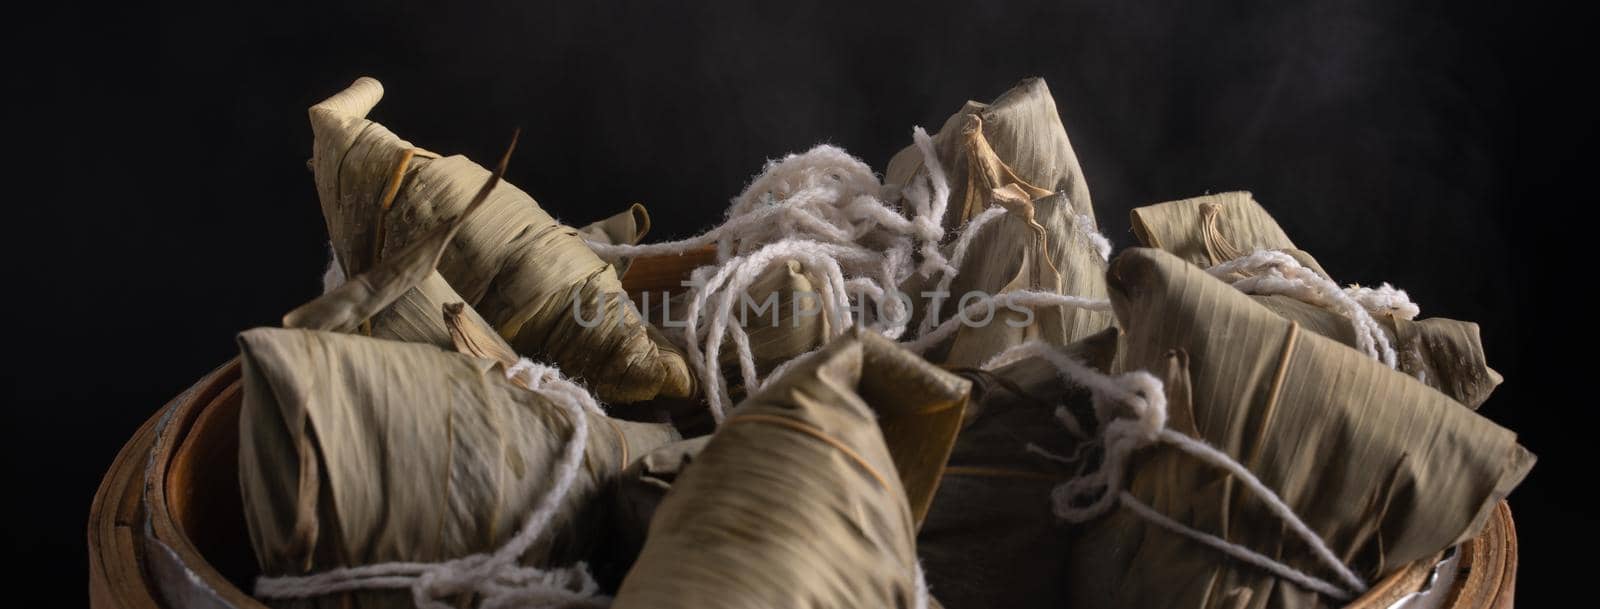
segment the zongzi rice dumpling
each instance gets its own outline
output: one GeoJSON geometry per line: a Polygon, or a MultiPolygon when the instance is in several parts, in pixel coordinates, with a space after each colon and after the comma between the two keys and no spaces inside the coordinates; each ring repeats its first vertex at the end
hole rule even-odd
{"type": "MultiPolygon", "coordinates": [[[[246,523],[264,576],[311,575],[341,568],[382,563],[433,563],[496,550],[518,532],[534,505],[555,483],[551,471],[576,426],[572,413],[555,406],[547,396],[508,380],[501,363],[421,345],[309,330],[261,328],[240,334],[244,386],[240,425],[240,477],[246,523]]],[[[597,495],[632,459],[679,437],[670,426],[627,422],[584,411],[586,432],[580,471],[552,514],[548,530],[519,559],[538,567],[569,565],[588,555],[604,524],[603,511],[592,509],[597,495]]],[[[359,607],[413,607],[410,590],[374,590],[274,601],[277,606],[341,607],[354,600],[359,607]]]]}
{"type": "MultiPolygon", "coordinates": [[[[1371,582],[1402,565],[1430,556],[1476,535],[1495,506],[1525,475],[1534,460],[1512,434],[1414,379],[1277,314],[1190,263],[1157,249],[1130,249],[1114,260],[1107,277],[1120,326],[1127,328],[1120,363],[1128,370],[1148,370],[1164,375],[1169,429],[1219,450],[1271,490],[1353,575],[1371,582]]],[[[1067,579],[1073,607],[1227,607],[1296,609],[1339,606],[1342,600],[1275,576],[1255,565],[1227,559],[1218,551],[1123,507],[1084,525],[1076,540],[1067,579]]],[[[1257,493],[1248,492],[1234,476],[1168,444],[1146,447],[1129,466],[1125,490],[1155,513],[1309,575],[1330,577],[1327,569],[1257,493]]]]}
{"type": "Polygon", "coordinates": [[[915,552],[916,515],[925,510],[950,447],[968,389],[966,382],[925,362],[880,337],[854,329],[793,365],[736,408],[677,478],[652,517],[643,550],[618,591],[615,607],[819,607],[910,607],[926,605],[915,552]]]}
{"type": "MultiPolygon", "coordinates": [[[[1057,110],[1056,103],[1043,79],[1030,77],[987,104],[969,100],[932,138],[940,163],[950,183],[950,203],[942,222],[947,229],[957,229],[985,209],[987,192],[1015,181],[1041,193],[1063,193],[1075,214],[1085,215],[1092,224],[1094,215],[1087,183],[1057,110]],[[994,177],[1001,166],[1004,183],[995,183],[994,177]],[[982,139],[970,138],[976,128],[982,139]],[[982,147],[991,147],[991,154],[983,154],[982,147]]],[[[905,187],[928,171],[916,146],[909,146],[895,155],[889,162],[884,177],[886,185],[905,187]]]]}
{"type": "MultiPolygon", "coordinates": [[[[621,402],[690,395],[693,383],[685,360],[670,344],[654,339],[621,287],[615,269],[594,255],[575,228],[564,226],[544,212],[528,194],[505,182],[495,186],[480,210],[465,223],[438,265],[439,274],[522,354],[552,361],[591,385],[603,400],[621,402]]],[[[352,276],[434,228],[459,216],[490,172],[462,156],[442,157],[416,148],[366,116],[383,94],[379,82],[363,77],[346,90],[313,107],[310,112],[315,138],[312,165],[330,236],[346,274],[352,276]]]]}
{"type": "Polygon", "coordinates": [[[1132,229],[1141,243],[1148,247],[1159,248],[1203,268],[1214,266],[1240,257],[1257,250],[1272,250],[1301,253],[1294,258],[1324,277],[1329,276],[1314,259],[1300,251],[1266,210],[1255,200],[1250,192],[1235,191],[1185,199],[1136,208],[1131,213],[1132,229]]]}
{"type": "MultiPolygon", "coordinates": [[[[1141,207],[1132,212],[1134,231],[1145,245],[1158,248],[1205,268],[1239,259],[1258,250],[1280,251],[1325,279],[1330,277],[1310,254],[1296,248],[1269,213],[1247,192],[1230,192],[1141,207]]],[[[1403,307],[1387,306],[1358,298],[1396,353],[1396,368],[1443,392],[1472,409],[1482,404],[1502,380],[1501,376],[1488,366],[1476,324],[1441,318],[1412,321],[1419,310],[1399,293],[1403,307]]],[[[1272,310],[1302,324],[1302,328],[1356,347],[1362,340],[1347,315],[1283,295],[1261,294],[1257,301],[1272,310]]],[[[1358,297],[1373,290],[1354,287],[1342,291],[1358,297]]],[[[1383,290],[1394,291],[1385,284],[1383,290]]]]}
{"type": "MultiPolygon", "coordinates": [[[[960,237],[945,247],[953,272],[912,276],[900,289],[914,298],[912,325],[925,335],[958,315],[962,321],[952,339],[926,345],[925,356],[952,366],[974,366],[1006,348],[1035,338],[1062,346],[1111,326],[1109,312],[1076,306],[1027,301],[1032,294],[1063,295],[1103,304],[1105,299],[1103,271],[1110,244],[1097,231],[1087,187],[1044,81],[1030,78],[990,105],[969,102],[930,142],[951,185],[950,206],[945,217],[946,228],[961,228],[960,237]],[[968,304],[983,310],[972,316],[968,304]]],[[[923,153],[913,145],[891,160],[886,182],[893,187],[914,184],[933,171],[923,153]]]]}

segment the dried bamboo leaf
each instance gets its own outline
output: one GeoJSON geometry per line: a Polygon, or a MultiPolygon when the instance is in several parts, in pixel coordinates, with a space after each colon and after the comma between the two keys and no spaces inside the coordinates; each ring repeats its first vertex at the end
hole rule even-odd
{"type": "MultiPolygon", "coordinates": [[[[540,209],[530,196],[507,183],[495,185],[478,212],[462,221],[459,234],[438,263],[439,272],[518,352],[553,361],[569,374],[587,382],[606,401],[625,402],[691,394],[693,384],[685,360],[671,346],[653,341],[644,323],[623,292],[614,269],[594,255],[573,228],[561,225],[540,209]],[[587,329],[580,318],[597,322],[587,329]]],[[[458,220],[489,172],[464,157],[426,154],[365,117],[383,93],[376,80],[362,78],[346,90],[310,109],[315,141],[312,161],[325,218],[338,255],[351,276],[421,238],[435,228],[458,220]]]]}
{"type": "Polygon", "coordinates": [[[464,213],[453,221],[439,226],[395,255],[381,260],[361,274],[286,315],[283,320],[284,327],[349,332],[362,323],[370,336],[392,340],[428,344],[444,349],[455,347],[457,334],[476,336],[479,349],[494,351],[495,358],[508,365],[516,360],[515,353],[474,310],[465,306],[460,297],[434,269],[447,246],[467,217],[476,210],[502,176],[515,145],[514,137],[496,172],[482,188],[464,213]]]}
{"type": "MultiPolygon", "coordinates": [[[[1444,393],[1469,408],[1477,409],[1503,380],[1500,374],[1488,366],[1476,323],[1439,318],[1412,321],[1389,316],[1375,316],[1373,316],[1398,353],[1397,369],[1444,393]]],[[[1348,318],[1332,311],[1285,296],[1252,296],[1259,303],[1281,316],[1301,324],[1303,328],[1353,347],[1358,344],[1355,330],[1348,318]]]]}
{"type": "MultiPolygon", "coordinates": [[[[943,225],[957,229],[982,210],[987,188],[1003,186],[984,179],[982,167],[994,168],[993,159],[1003,165],[1007,181],[1025,184],[1044,193],[1064,193],[1075,213],[1085,215],[1093,223],[1094,213],[1087,183],[1057,110],[1057,105],[1043,79],[1031,78],[1022,81],[989,104],[969,100],[932,138],[940,163],[950,181],[951,195],[943,225]],[[993,153],[991,160],[978,153],[988,147],[993,153]],[[978,142],[971,137],[975,128],[982,137],[978,142]]],[[[921,154],[915,146],[909,146],[892,157],[885,173],[885,184],[904,187],[926,175],[921,154]]]]}
{"type": "MultiPolygon", "coordinates": [[[[515,135],[495,173],[486,181],[456,218],[433,227],[383,261],[374,260],[372,265],[338,287],[285,315],[283,322],[284,327],[348,332],[380,312],[432,275],[447,247],[469,217],[479,209],[502,177],[516,141],[515,135]]],[[[347,266],[345,275],[352,276],[347,266]]]]}
{"type": "MultiPolygon", "coordinates": [[[[1027,310],[1016,307],[988,306],[976,321],[964,313],[969,298],[1024,291],[1064,294],[1092,300],[1104,300],[1104,255],[1084,188],[1081,206],[1067,195],[1038,187],[1019,174],[989,141],[982,112],[952,117],[966,122],[960,134],[967,184],[961,195],[971,213],[962,216],[962,223],[997,205],[1006,211],[999,219],[965,229],[976,232],[963,260],[956,243],[949,244],[947,255],[957,262],[957,274],[945,293],[943,281],[914,275],[901,290],[915,296],[911,328],[940,323],[960,314],[963,321],[953,339],[926,352],[931,359],[957,366],[974,366],[1006,348],[1034,338],[1061,346],[1110,326],[1112,318],[1108,313],[1058,305],[1027,310]],[[935,314],[932,298],[946,300],[935,314]],[[981,323],[991,315],[1005,319],[981,323]]],[[[990,108],[1011,109],[994,115],[1003,120],[1019,115],[1015,108],[1031,109],[1035,115],[1046,110],[1054,117],[1054,104],[1041,82],[1028,81],[1002,98],[1008,101],[990,108]]],[[[1005,150],[1013,157],[1027,157],[1031,149],[1008,145],[1005,150]]],[[[1083,185],[1074,158],[1069,169],[1079,186],[1083,185]]],[[[1011,137],[1006,130],[998,130],[1001,137],[1011,137]]]]}
{"type": "MultiPolygon", "coordinates": [[[[579,233],[588,241],[606,244],[617,244],[634,245],[640,243],[651,228],[650,216],[643,204],[635,203],[628,210],[589,224],[579,229],[579,233]]],[[[624,258],[610,263],[619,278],[625,275],[631,264],[631,259],[624,258]]]]}
{"type": "MultiPolygon", "coordinates": [[[[443,321],[448,335],[449,343],[457,352],[497,362],[510,369],[520,358],[514,351],[476,312],[462,302],[457,301],[443,306],[443,321]]],[[[443,279],[439,277],[438,282],[443,283],[443,279]]],[[[374,336],[382,338],[375,332],[374,336]]]]}
{"type": "MultiPolygon", "coordinates": [[[[766,270],[744,291],[754,305],[740,308],[746,314],[733,318],[748,334],[752,354],[759,369],[768,370],[794,357],[814,350],[825,342],[829,334],[829,325],[825,316],[820,314],[821,304],[817,286],[821,280],[798,261],[790,260],[782,264],[776,264],[766,270]]],[[[736,364],[737,356],[730,338],[720,356],[724,365],[736,364]]]]}
{"type": "Polygon", "coordinates": [[[966,399],[968,383],[925,362],[876,335],[852,330],[801,362],[739,406],[681,474],[652,517],[643,550],[619,590],[614,607],[910,607],[916,595],[915,514],[932,497],[966,399]]]}
{"type": "MultiPolygon", "coordinates": [[[[966,419],[927,518],[918,535],[918,550],[931,590],[948,609],[1053,608],[1068,606],[1063,577],[1071,547],[1070,532],[1051,511],[1051,489],[1074,474],[1075,464],[1063,464],[1037,454],[1030,445],[1063,457],[1079,456],[1085,440],[1063,433],[1054,411],[1061,405],[1083,414],[1093,410],[1089,393],[1065,382],[1052,364],[1040,358],[1029,358],[989,371],[967,369],[957,370],[974,384],[966,419]]],[[[1104,372],[1109,370],[1116,346],[1116,329],[1110,329],[1058,351],[1104,372]]]]}
{"type": "Polygon", "coordinates": [[[1478,324],[1441,318],[1432,318],[1413,321],[1391,317],[1384,318],[1384,324],[1393,324],[1395,333],[1394,344],[1399,356],[1399,368],[1475,410],[1483,404],[1503,380],[1502,376],[1487,364],[1478,324]]]}
{"type": "MultiPolygon", "coordinates": [[[[1246,192],[1230,192],[1142,207],[1132,211],[1134,230],[1145,245],[1156,247],[1203,267],[1219,264],[1259,249],[1281,250],[1324,277],[1329,277],[1310,254],[1296,248],[1272,217],[1246,192]]],[[[1487,364],[1476,324],[1440,318],[1411,321],[1373,314],[1399,355],[1398,368],[1473,409],[1482,404],[1503,379],[1487,364]]],[[[1279,314],[1301,323],[1306,329],[1349,345],[1357,345],[1357,337],[1348,317],[1281,296],[1263,296],[1257,300],[1279,314]]]]}
{"type": "Polygon", "coordinates": [[[443,278],[436,273],[431,273],[428,277],[389,306],[372,317],[368,326],[372,338],[426,344],[445,350],[454,350],[497,361],[514,363],[517,358],[511,348],[475,310],[465,304],[443,278]],[[468,351],[461,348],[456,335],[464,332],[478,338],[478,351],[468,351]]]}
{"type": "Polygon", "coordinates": [[[701,436],[664,445],[636,460],[617,477],[612,494],[611,526],[604,547],[593,562],[597,579],[613,590],[632,566],[644,545],[651,519],[676,480],[704,448],[712,436],[701,436]]]}
{"type": "Polygon", "coordinates": [[[640,243],[650,230],[651,222],[648,212],[644,205],[635,203],[626,210],[609,217],[591,223],[578,230],[588,240],[608,244],[624,244],[631,245],[640,243]]]}
{"type": "MultiPolygon", "coordinates": [[[[823,280],[797,260],[785,260],[767,267],[745,291],[746,304],[736,306],[730,319],[747,333],[753,358],[759,371],[764,373],[796,356],[815,350],[826,341],[830,331],[827,317],[820,313],[821,302],[818,290],[823,280]]],[[[649,292],[650,319],[670,319],[675,323],[682,323],[692,292],[686,292],[670,295],[664,292],[649,292]],[[669,303],[664,306],[654,306],[664,300],[669,303]]],[[[731,336],[725,339],[718,357],[723,367],[737,364],[738,355],[731,336]]]]}
{"type": "MultiPolygon", "coordinates": [[[[1079,226],[1074,206],[1061,194],[1035,200],[1014,202],[1003,216],[979,228],[968,253],[951,284],[945,305],[941,305],[940,322],[959,314],[962,298],[969,294],[994,295],[1023,290],[1043,291],[1095,300],[1106,299],[1105,262],[1085,231],[1079,226]]],[[[930,359],[954,366],[975,366],[1011,346],[1035,339],[1062,347],[1111,327],[1115,318],[1108,312],[1061,305],[1034,308],[1031,323],[1020,313],[1004,307],[994,307],[995,317],[987,323],[980,323],[989,309],[970,317],[947,346],[936,346],[925,353],[930,359]]],[[[930,312],[925,300],[919,301],[914,324],[930,312]]]]}
{"type": "MultiPolygon", "coordinates": [[[[1474,536],[1498,502],[1523,478],[1535,459],[1508,432],[1410,377],[1276,314],[1193,265],[1159,250],[1134,249],[1122,252],[1109,271],[1112,299],[1121,325],[1127,329],[1121,361],[1126,368],[1165,372],[1171,429],[1197,437],[1241,463],[1270,488],[1345,562],[1368,581],[1474,536]]],[[[1252,566],[1224,559],[1212,549],[1147,523],[1124,508],[1083,527],[1067,574],[1074,607],[1268,607],[1292,609],[1330,606],[1334,601],[1277,579],[1252,566]]],[[[1325,571],[1257,497],[1240,489],[1231,477],[1165,444],[1143,451],[1130,466],[1128,491],[1161,514],[1314,575],[1325,571]]]]}
{"type": "MultiPolygon", "coordinates": [[[[977,367],[1009,348],[1023,343],[1039,333],[1040,323],[1030,322],[1028,312],[1006,307],[995,307],[993,311],[993,317],[985,321],[988,311],[977,315],[974,323],[961,325],[950,342],[947,354],[940,358],[944,365],[953,368],[977,367]]],[[[1016,276],[997,292],[1002,295],[1011,294],[1036,288],[1032,281],[1035,253],[1025,250],[1016,276]]],[[[1059,281],[1050,281],[1049,289],[1059,289],[1059,281]]],[[[934,353],[929,353],[933,357],[939,357],[934,353]]]]}
{"type": "Polygon", "coordinates": [[[1211,267],[1259,250],[1279,250],[1288,252],[1304,265],[1325,277],[1329,276],[1312,257],[1296,247],[1277,223],[1247,191],[1238,191],[1203,196],[1140,207],[1130,212],[1133,231],[1143,245],[1164,250],[1200,267],[1211,267]]]}
{"type": "MultiPolygon", "coordinates": [[[[533,501],[545,492],[553,465],[573,427],[567,412],[506,379],[499,363],[420,345],[306,330],[262,328],[240,334],[244,389],[240,423],[240,480],[246,521],[264,575],[302,575],[338,567],[396,561],[436,562],[496,548],[517,532],[533,501]]],[[[678,437],[670,426],[626,422],[589,414],[591,421],[583,469],[551,526],[556,533],[538,542],[522,559],[536,566],[568,564],[587,554],[604,524],[603,512],[591,508],[597,494],[630,460],[678,437]]],[[[361,607],[412,607],[409,592],[358,592],[353,600],[361,607]]],[[[353,599],[323,597],[289,606],[339,607],[353,599]]]]}

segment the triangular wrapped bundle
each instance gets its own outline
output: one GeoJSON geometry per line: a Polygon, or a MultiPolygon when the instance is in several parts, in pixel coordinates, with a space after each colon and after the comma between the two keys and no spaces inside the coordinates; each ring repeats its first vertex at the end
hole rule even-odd
{"type": "MultiPolygon", "coordinates": [[[[310,575],[342,567],[394,562],[431,563],[494,550],[518,532],[534,501],[549,491],[553,464],[575,427],[570,413],[551,404],[546,396],[509,381],[500,363],[421,345],[309,330],[261,328],[240,334],[244,398],[240,418],[240,477],[246,523],[264,576],[310,575]]],[[[628,422],[590,413],[581,471],[550,522],[550,531],[520,557],[526,565],[567,565],[588,555],[603,526],[603,512],[588,508],[597,495],[631,459],[678,438],[671,426],[628,422]]],[[[409,590],[352,592],[357,607],[413,607],[409,590]]],[[[275,602],[281,606],[341,607],[353,599],[336,595],[275,602]]]]}
{"type": "Polygon", "coordinates": [[[1329,276],[1310,255],[1298,249],[1268,212],[1247,191],[1235,191],[1185,199],[1136,208],[1130,213],[1133,232],[1143,245],[1164,250],[1204,269],[1229,261],[1259,250],[1276,250],[1288,253],[1301,263],[1324,277],[1329,276]]]}
{"type": "Polygon", "coordinates": [[[511,152],[509,148],[494,175],[482,185],[460,216],[425,233],[353,277],[346,276],[341,262],[336,256],[324,281],[324,294],[283,316],[284,327],[335,332],[354,332],[359,328],[366,335],[383,339],[424,344],[499,361],[510,367],[519,359],[514,350],[434,271],[441,257],[468,218],[477,212],[503,174],[511,152]]]}
{"type": "MultiPolygon", "coordinates": [[[[1128,370],[1147,370],[1162,377],[1166,390],[1166,429],[1207,443],[1247,470],[1282,502],[1355,578],[1371,583],[1400,566],[1432,556],[1477,534],[1496,505],[1524,477],[1535,459],[1511,433],[1410,377],[1277,314],[1190,263],[1157,249],[1130,249],[1115,259],[1108,274],[1114,307],[1126,334],[1121,361],[1128,370]]],[[[1067,581],[1074,608],[1206,607],[1299,609],[1339,606],[1341,602],[1174,532],[1125,506],[1085,525],[1075,544],[1067,581]]],[[[1128,465],[1125,490],[1159,515],[1310,576],[1340,581],[1256,492],[1225,471],[1170,443],[1142,449],[1128,465]]]]}
{"type": "Polygon", "coordinates": [[[924,361],[876,335],[852,330],[789,368],[735,410],[677,479],[651,519],[645,547],[619,589],[614,607],[692,608],[797,607],[915,607],[921,593],[915,549],[916,515],[925,512],[959,424],[968,389],[967,382],[924,361]]]}
{"type": "MultiPolygon", "coordinates": [[[[1098,234],[1088,188],[1047,86],[1038,78],[1025,80],[990,104],[968,102],[931,140],[951,189],[944,225],[974,232],[945,247],[957,272],[952,279],[917,275],[901,287],[915,303],[911,328],[931,327],[959,315],[966,299],[1026,292],[1045,292],[1103,302],[1105,296],[1103,272],[1110,245],[1098,234]],[[985,223],[967,227],[970,220],[985,223]],[[934,307],[932,299],[944,300],[934,307]]],[[[1067,306],[989,306],[959,325],[956,336],[924,353],[932,360],[955,366],[974,366],[1006,348],[1036,339],[1063,346],[1111,326],[1112,318],[1107,312],[1067,306]],[[1034,308],[1031,322],[1024,310],[1034,308]]],[[[885,184],[904,188],[929,174],[923,155],[911,145],[890,161],[885,184]]]]}
{"type": "MultiPolygon", "coordinates": [[[[1004,166],[1005,183],[1016,182],[1050,193],[1064,193],[1074,213],[1084,215],[1092,224],[1094,217],[1088,186],[1047,85],[1042,78],[1030,78],[1022,81],[989,104],[970,101],[948,119],[932,140],[937,156],[951,187],[949,203],[943,222],[946,229],[956,230],[985,209],[988,191],[1006,185],[993,181],[997,161],[1004,166]],[[981,154],[982,147],[992,147],[992,155],[981,154]],[[976,131],[981,141],[971,137],[976,131]]],[[[922,156],[915,146],[908,146],[891,159],[885,172],[884,184],[904,188],[927,174],[922,156]]]]}
{"type": "MultiPolygon", "coordinates": [[[[1205,268],[1225,263],[1259,250],[1276,250],[1289,254],[1294,260],[1327,279],[1328,275],[1310,254],[1296,248],[1269,213],[1247,192],[1230,192],[1141,207],[1132,212],[1134,231],[1144,245],[1156,247],[1205,268]]],[[[1476,323],[1439,318],[1416,321],[1374,310],[1373,317],[1397,353],[1397,368],[1476,410],[1503,379],[1487,363],[1476,323]]],[[[1259,295],[1259,302],[1275,312],[1301,323],[1303,328],[1355,347],[1360,339],[1348,316],[1287,297],[1259,295]]]]}
{"type": "MultiPolygon", "coordinates": [[[[554,362],[571,375],[583,379],[606,401],[633,402],[661,396],[680,397],[691,394],[692,382],[685,360],[669,345],[654,339],[620,286],[615,269],[597,257],[574,228],[564,226],[544,212],[530,196],[510,184],[500,183],[490,192],[480,211],[467,220],[439,263],[438,272],[521,353],[554,362]]],[[[432,229],[459,216],[490,172],[462,156],[442,157],[416,148],[365,116],[382,96],[382,87],[375,79],[361,78],[349,88],[310,109],[315,139],[312,165],[323,210],[336,253],[351,277],[432,229]]]]}
{"type": "MultiPolygon", "coordinates": [[[[932,592],[946,609],[1030,608],[1051,609],[1068,606],[1063,576],[1071,550],[1070,531],[1050,509],[1053,488],[1073,476],[1077,463],[1063,463],[1040,454],[1038,449],[1060,458],[1084,459],[1086,438],[1063,433],[1055,410],[1063,406],[1087,420],[1092,407],[1089,392],[1066,382],[1045,355],[1027,353],[1023,358],[991,370],[967,369],[957,371],[974,383],[966,418],[926,520],[918,535],[918,552],[932,592]]],[[[1108,373],[1116,347],[1116,330],[1111,329],[1064,348],[1037,344],[1051,356],[1070,359],[1108,373]]]]}

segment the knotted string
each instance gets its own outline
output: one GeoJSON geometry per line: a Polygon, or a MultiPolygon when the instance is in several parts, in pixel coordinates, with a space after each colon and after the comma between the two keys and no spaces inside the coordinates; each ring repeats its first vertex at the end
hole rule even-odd
{"type": "MultiPolygon", "coordinates": [[[[999,207],[986,210],[964,226],[948,259],[941,248],[946,236],[942,223],[950,198],[948,179],[927,132],[914,127],[913,138],[926,170],[898,193],[905,209],[889,201],[885,188],[867,165],[838,148],[826,145],[770,162],[732,204],[723,223],[698,236],[671,242],[637,245],[589,242],[601,258],[679,254],[715,244],[718,262],[692,272],[682,339],[689,363],[699,377],[714,419],[720,422],[732,405],[720,361],[724,341],[731,342],[745,388],[762,387],[747,331],[733,317],[745,291],[773,266],[798,261],[815,280],[821,315],[826,319],[830,338],[857,324],[897,341],[905,337],[912,313],[897,288],[914,275],[939,278],[940,291],[947,291],[979,230],[1007,212],[999,207]]],[[[1104,310],[1110,303],[1037,292],[992,296],[971,304],[975,307],[1008,304],[1019,306],[1088,306],[1104,310]]],[[[940,298],[908,347],[921,352],[956,331],[954,318],[939,324],[940,298]]],[[[1110,244],[1096,232],[1091,242],[1104,257],[1110,244]]]]}
{"type": "Polygon", "coordinates": [[[910,320],[909,306],[899,296],[897,288],[914,274],[954,274],[954,267],[939,248],[946,235],[941,223],[949,198],[948,182],[926,131],[916,127],[912,138],[924,157],[926,176],[901,192],[905,210],[885,200],[884,188],[868,165],[835,147],[824,145],[771,162],[734,201],[723,224],[697,236],[677,241],[640,245],[589,244],[601,258],[677,254],[714,244],[717,248],[717,264],[693,272],[683,337],[689,362],[700,378],[715,418],[720,421],[731,406],[719,359],[724,340],[732,342],[746,388],[761,385],[746,329],[734,322],[733,312],[747,289],[774,265],[799,261],[818,282],[819,305],[833,337],[853,325],[862,325],[894,340],[903,335],[910,320]],[[859,306],[852,309],[852,296],[859,306]]]}
{"type": "MultiPolygon", "coordinates": [[[[1052,364],[1064,380],[1091,391],[1103,455],[1099,464],[1054,488],[1051,496],[1056,515],[1072,523],[1082,523],[1104,515],[1119,504],[1150,523],[1191,539],[1306,588],[1339,600],[1349,600],[1368,590],[1367,584],[1341,561],[1274,491],[1231,457],[1200,440],[1167,428],[1167,401],[1161,380],[1143,371],[1108,376],[1042,342],[1032,341],[1015,346],[990,360],[986,367],[1038,356],[1052,364]],[[1265,503],[1272,512],[1288,525],[1288,529],[1309,546],[1316,560],[1339,575],[1337,584],[1304,572],[1248,548],[1182,524],[1148,506],[1125,489],[1128,461],[1135,452],[1156,445],[1168,445],[1209,465],[1225,470],[1265,503]]],[[[1075,420],[1068,428],[1082,428],[1064,405],[1056,411],[1062,421],[1075,420]]],[[[1030,445],[1029,450],[1044,451],[1030,445]]]]}

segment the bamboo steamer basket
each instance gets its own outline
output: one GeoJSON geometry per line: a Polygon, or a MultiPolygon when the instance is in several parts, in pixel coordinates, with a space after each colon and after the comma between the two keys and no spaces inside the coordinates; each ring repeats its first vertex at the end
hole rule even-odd
{"type": "MultiPolygon", "coordinates": [[[[93,500],[87,526],[90,606],[94,609],[265,609],[265,605],[248,594],[258,573],[245,524],[238,482],[238,418],[241,405],[240,365],[237,358],[211,372],[155,413],[122,448],[106,473],[93,500]]],[[[1416,562],[1389,575],[1347,608],[1352,609],[1391,609],[1420,591],[1448,583],[1449,589],[1430,594],[1427,606],[1455,609],[1510,609],[1513,605],[1517,559],[1517,537],[1508,504],[1501,502],[1478,537],[1457,547],[1454,560],[1442,562],[1437,558],[1416,562]]],[[[702,262],[697,256],[636,259],[623,281],[629,293],[675,288],[671,279],[702,262]]]]}

